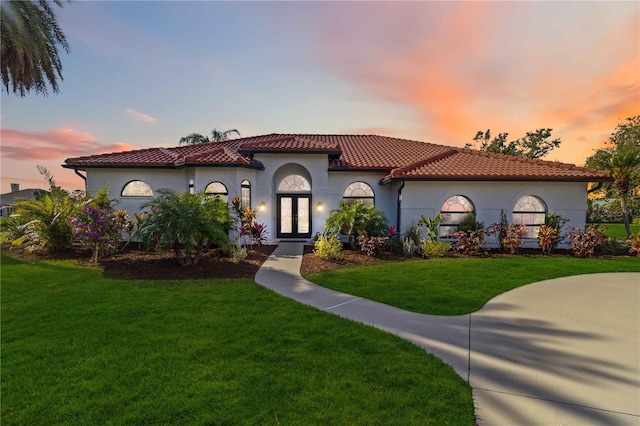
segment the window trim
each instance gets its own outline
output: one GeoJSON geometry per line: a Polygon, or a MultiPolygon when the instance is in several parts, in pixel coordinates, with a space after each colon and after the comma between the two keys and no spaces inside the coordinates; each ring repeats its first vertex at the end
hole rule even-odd
{"type": "Polygon", "coordinates": [[[248,179],[243,179],[241,182],[241,189],[240,194],[241,208],[245,209],[247,208],[251,208],[251,183],[248,179]],[[245,205],[245,201],[244,192],[246,189],[248,193],[248,205],[245,205]]]}

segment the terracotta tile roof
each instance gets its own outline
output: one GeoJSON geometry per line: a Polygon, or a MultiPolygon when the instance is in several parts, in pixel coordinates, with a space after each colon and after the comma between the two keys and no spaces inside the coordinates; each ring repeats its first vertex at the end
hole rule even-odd
{"type": "Polygon", "coordinates": [[[408,180],[412,179],[421,180],[563,180],[587,181],[595,179],[610,180],[610,172],[600,170],[588,169],[570,164],[517,157],[467,149],[455,148],[442,155],[433,157],[394,170],[383,180],[388,181],[393,179],[408,180]]]}
{"type": "Polygon", "coordinates": [[[403,139],[372,135],[268,134],[222,142],[170,148],[156,148],[67,159],[64,167],[82,169],[100,167],[171,167],[194,166],[232,166],[262,169],[263,165],[253,158],[253,154],[269,152],[278,153],[326,153],[328,157],[328,169],[335,171],[353,171],[376,170],[386,174],[385,182],[397,179],[444,180],[572,180],[577,181],[610,180],[609,172],[583,168],[568,164],[528,159],[403,139]]]}

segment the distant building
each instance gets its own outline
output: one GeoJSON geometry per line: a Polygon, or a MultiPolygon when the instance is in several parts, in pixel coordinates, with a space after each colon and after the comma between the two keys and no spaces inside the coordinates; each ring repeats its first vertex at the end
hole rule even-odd
{"type": "Polygon", "coordinates": [[[19,190],[19,183],[11,183],[11,192],[0,195],[0,218],[5,218],[11,215],[14,210],[14,205],[18,199],[31,200],[36,198],[37,194],[46,192],[45,190],[39,189],[29,189],[19,190]]]}

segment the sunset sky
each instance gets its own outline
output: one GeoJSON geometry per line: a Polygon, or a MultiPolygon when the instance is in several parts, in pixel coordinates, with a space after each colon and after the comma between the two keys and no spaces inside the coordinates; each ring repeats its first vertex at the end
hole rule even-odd
{"type": "Polygon", "coordinates": [[[53,174],[57,183],[67,189],[84,189],[82,179],[60,165],[69,157],[159,146],[176,146],[183,135],[235,128],[244,136],[272,133],[349,133],[378,134],[464,147],[480,129],[509,133],[514,140],[530,130],[549,126],[563,144],[544,159],[580,164],[605,140],[621,119],[640,114],[640,2],[419,2],[333,3],[118,2],[73,2],[56,9],[57,18],[71,46],[71,54],[62,53],[63,77],[59,93],[44,97],[31,93],[24,98],[1,92],[1,193],[8,192],[12,181],[24,188],[47,188],[35,165],[45,165],[53,174]]]}

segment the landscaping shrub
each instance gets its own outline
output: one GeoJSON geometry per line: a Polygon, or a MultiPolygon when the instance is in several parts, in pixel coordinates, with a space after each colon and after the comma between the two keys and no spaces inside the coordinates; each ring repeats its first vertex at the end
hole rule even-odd
{"type": "Polygon", "coordinates": [[[488,229],[487,232],[488,235],[494,235],[497,243],[501,251],[505,251],[503,240],[507,237],[507,229],[509,225],[505,212],[501,209],[500,216],[500,221],[491,225],[488,229]]]}
{"type": "Polygon", "coordinates": [[[97,263],[99,256],[112,253],[116,251],[122,239],[122,226],[119,221],[114,210],[110,207],[98,207],[90,205],[86,205],[82,212],[78,214],[75,218],[69,218],[74,233],[80,241],[92,250],[91,262],[97,263]]]}
{"type": "Polygon", "coordinates": [[[629,246],[625,240],[619,240],[615,238],[606,237],[598,249],[598,252],[609,255],[622,255],[627,254],[629,250],[629,246]]]}
{"type": "Polygon", "coordinates": [[[467,255],[475,255],[479,253],[486,241],[485,233],[484,229],[479,229],[479,230],[467,232],[461,230],[455,233],[452,237],[456,240],[453,244],[453,249],[458,252],[467,255]]]}
{"type": "Polygon", "coordinates": [[[265,243],[267,239],[266,230],[267,226],[263,223],[259,223],[254,221],[251,230],[251,241],[252,245],[255,244],[260,247],[265,243]]]}
{"type": "Polygon", "coordinates": [[[579,228],[569,227],[568,235],[571,239],[571,245],[575,256],[580,257],[593,257],[597,248],[605,241],[606,237],[604,232],[606,228],[595,225],[590,225],[585,232],[579,228]]]}
{"type": "Polygon", "coordinates": [[[424,215],[421,215],[421,218],[418,223],[417,230],[419,236],[421,235],[423,227],[426,230],[425,235],[425,239],[428,241],[438,241],[438,227],[443,218],[442,214],[438,213],[433,219],[425,217],[424,215]]]}
{"type": "Polygon", "coordinates": [[[388,243],[389,241],[388,237],[378,237],[374,236],[372,237],[358,236],[358,242],[360,246],[360,250],[368,256],[372,257],[376,257],[383,251],[388,247],[388,243]]]}
{"type": "Polygon", "coordinates": [[[423,256],[428,257],[444,257],[451,248],[452,247],[450,243],[441,241],[428,241],[428,240],[423,243],[422,248],[422,252],[423,256]]]}
{"type": "Polygon", "coordinates": [[[224,247],[230,244],[228,234],[231,223],[227,204],[222,201],[217,197],[207,197],[205,193],[190,194],[186,192],[177,193],[169,189],[160,189],[157,196],[148,202],[144,203],[142,207],[150,210],[140,227],[139,234],[143,243],[148,247],[152,244],[156,244],[163,250],[169,249],[173,250],[179,263],[184,266],[195,264],[199,261],[203,249],[209,245],[224,247]]]}
{"type": "Polygon", "coordinates": [[[244,261],[247,257],[247,251],[246,247],[243,246],[240,238],[239,237],[236,241],[235,245],[233,247],[231,254],[231,258],[234,263],[238,263],[244,261]]]}
{"type": "MultiPolygon", "coordinates": [[[[475,215],[472,213],[466,213],[461,220],[458,225],[458,230],[464,232],[469,236],[470,236],[472,232],[478,232],[484,229],[484,222],[479,222],[475,219],[475,215]]],[[[484,236],[484,230],[483,232],[483,238],[484,236]]]]}
{"type": "Polygon", "coordinates": [[[314,254],[318,257],[325,260],[336,260],[342,258],[342,243],[337,237],[333,236],[320,236],[314,244],[314,254]]]}
{"type": "Polygon", "coordinates": [[[545,225],[541,225],[539,229],[538,236],[538,242],[541,248],[543,254],[550,254],[558,239],[558,229],[550,226],[545,225]]]}
{"type": "Polygon", "coordinates": [[[389,249],[391,252],[398,253],[402,252],[403,243],[401,234],[398,231],[395,226],[391,226],[387,232],[389,237],[389,249]]]}
{"type": "MultiPolygon", "coordinates": [[[[411,239],[415,245],[414,249],[421,245],[421,238],[420,231],[416,225],[412,224],[405,232],[402,239],[403,245],[405,244],[405,240],[407,239],[411,239]]],[[[413,255],[413,252],[410,254],[413,255]]]]}
{"type": "Polygon", "coordinates": [[[340,234],[347,236],[350,247],[355,250],[357,249],[356,242],[357,237],[361,235],[366,236],[381,236],[388,226],[386,217],[382,211],[378,210],[374,207],[365,205],[362,201],[348,202],[342,199],[337,208],[331,211],[325,223],[324,234],[333,236],[340,234]]]}
{"type": "Polygon", "coordinates": [[[505,236],[502,241],[504,248],[509,250],[509,253],[514,254],[518,253],[520,247],[524,241],[523,238],[527,230],[526,225],[508,225],[505,231],[505,236]]]}
{"type": "Polygon", "coordinates": [[[76,216],[81,210],[83,205],[80,201],[72,199],[67,192],[56,186],[52,186],[49,193],[45,193],[35,200],[20,200],[16,203],[11,226],[13,228],[14,244],[20,245],[27,242],[46,247],[53,251],[58,251],[71,248],[74,239],[73,228],[68,218],[76,216]]]}
{"type": "Polygon", "coordinates": [[[409,257],[410,257],[414,256],[416,251],[417,247],[415,240],[409,237],[405,237],[403,241],[403,252],[404,256],[409,257]]]}
{"type": "Polygon", "coordinates": [[[639,256],[640,256],[640,232],[636,233],[633,233],[627,240],[628,245],[629,243],[629,254],[634,254],[634,253],[639,256]]]}

